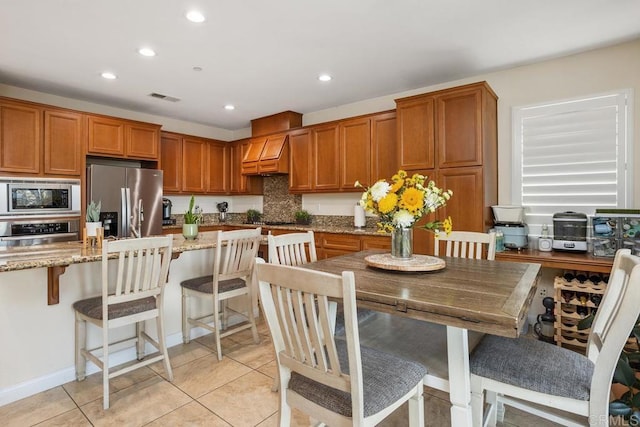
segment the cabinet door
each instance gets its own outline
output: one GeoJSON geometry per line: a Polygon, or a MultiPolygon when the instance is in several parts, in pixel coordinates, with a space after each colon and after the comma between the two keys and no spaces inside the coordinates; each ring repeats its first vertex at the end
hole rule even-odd
{"type": "Polygon", "coordinates": [[[121,120],[104,117],[94,116],[88,115],[88,145],[87,154],[108,155],[118,157],[124,157],[125,151],[125,122],[121,120]]]}
{"type": "Polygon", "coordinates": [[[435,149],[434,108],[434,97],[419,97],[397,101],[398,153],[399,168],[406,170],[430,169],[434,168],[435,149]]]}
{"type": "Polygon", "coordinates": [[[247,139],[243,140],[239,140],[231,143],[230,150],[230,194],[262,194],[262,184],[263,178],[259,176],[247,176],[241,174],[242,162],[249,147],[250,141],[247,139]]]}
{"type": "Polygon", "coordinates": [[[323,233],[321,237],[322,259],[343,255],[360,251],[360,236],[343,234],[323,233]]]}
{"type": "Polygon", "coordinates": [[[358,119],[341,121],[339,125],[340,168],[340,189],[351,191],[363,191],[359,188],[354,187],[354,183],[358,181],[362,184],[367,186],[371,184],[371,143],[370,122],[369,118],[360,118],[358,119]]]}
{"type": "Polygon", "coordinates": [[[371,118],[371,180],[370,185],[383,178],[389,179],[396,173],[399,168],[397,160],[397,136],[396,113],[394,112],[376,115],[371,118]]]}
{"type": "Polygon", "coordinates": [[[378,249],[391,250],[391,237],[388,235],[375,236],[371,236],[367,235],[368,236],[361,236],[361,250],[378,249]]]}
{"type": "Polygon", "coordinates": [[[182,189],[182,149],[181,136],[173,133],[161,132],[161,155],[159,167],[163,170],[163,191],[166,193],[179,193],[182,189]]]}
{"type": "Polygon", "coordinates": [[[45,174],[81,176],[83,167],[84,127],[83,115],[75,112],[54,110],[45,110],[44,115],[44,170],[45,174]]]}
{"type": "Polygon", "coordinates": [[[261,154],[267,141],[266,137],[252,138],[246,146],[242,160],[242,174],[258,174],[258,165],[260,160],[261,154]]]}
{"type": "Polygon", "coordinates": [[[28,104],[1,101],[0,106],[0,171],[39,174],[41,170],[42,120],[42,109],[28,104]]]}
{"type": "Polygon", "coordinates": [[[200,193],[204,193],[205,189],[205,180],[206,176],[205,171],[207,159],[207,145],[204,139],[189,137],[183,137],[182,140],[182,188],[184,192],[200,193]]]}
{"type": "Polygon", "coordinates": [[[224,194],[229,191],[229,149],[228,144],[224,142],[212,140],[208,142],[207,183],[206,189],[208,193],[224,194]]]}
{"type": "Polygon", "coordinates": [[[125,153],[127,157],[138,158],[152,160],[158,160],[159,156],[159,144],[160,126],[140,123],[131,123],[126,125],[126,149],[125,153]]]}
{"type": "Polygon", "coordinates": [[[290,163],[289,168],[289,190],[292,192],[310,192],[313,188],[312,182],[313,170],[313,164],[312,160],[313,156],[311,136],[311,131],[307,129],[292,133],[289,136],[290,163]]]}
{"type": "Polygon", "coordinates": [[[339,164],[340,159],[339,152],[339,147],[338,128],[337,124],[331,124],[312,128],[313,154],[314,167],[313,186],[315,190],[339,190],[340,173],[339,164]]]}
{"type": "Polygon", "coordinates": [[[438,151],[438,167],[443,168],[483,165],[482,155],[482,97],[481,88],[468,88],[470,89],[453,90],[436,97],[436,114],[437,118],[436,135],[438,151]]]}
{"type": "Polygon", "coordinates": [[[459,231],[465,231],[486,232],[486,228],[485,221],[488,217],[487,213],[490,208],[489,206],[484,207],[483,171],[482,167],[467,167],[463,168],[453,168],[443,169],[438,172],[437,184],[444,189],[449,189],[453,191],[453,195],[445,207],[440,209],[436,212],[439,219],[443,219],[450,215],[453,222],[453,229],[459,231]]]}

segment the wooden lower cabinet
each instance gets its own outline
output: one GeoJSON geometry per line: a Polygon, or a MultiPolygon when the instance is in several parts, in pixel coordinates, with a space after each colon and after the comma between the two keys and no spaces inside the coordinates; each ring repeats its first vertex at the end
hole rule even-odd
{"type": "Polygon", "coordinates": [[[378,249],[391,250],[391,239],[390,235],[373,236],[368,235],[364,236],[360,236],[361,244],[361,250],[378,249]]]}

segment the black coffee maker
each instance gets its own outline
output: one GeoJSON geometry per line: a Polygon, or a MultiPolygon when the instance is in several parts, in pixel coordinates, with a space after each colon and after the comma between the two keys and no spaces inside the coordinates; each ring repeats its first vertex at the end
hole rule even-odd
{"type": "Polygon", "coordinates": [[[175,224],[175,222],[171,217],[172,204],[171,200],[167,199],[168,198],[164,198],[162,199],[163,209],[163,225],[171,225],[175,224]]]}

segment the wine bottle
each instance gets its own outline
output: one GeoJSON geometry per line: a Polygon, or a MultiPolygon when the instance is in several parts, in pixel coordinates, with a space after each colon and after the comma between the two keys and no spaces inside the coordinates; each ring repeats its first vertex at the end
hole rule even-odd
{"type": "Polygon", "coordinates": [[[564,278],[567,282],[571,282],[573,279],[574,281],[575,275],[570,271],[565,271],[563,276],[564,278]]]}
{"type": "Polygon", "coordinates": [[[576,312],[579,316],[584,317],[588,315],[588,308],[585,306],[577,306],[576,308],[576,312]]]}
{"type": "Polygon", "coordinates": [[[598,294],[592,294],[590,298],[591,302],[597,307],[598,307],[602,299],[602,295],[598,294]]]}
{"type": "Polygon", "coordinates": [[[602,281],[602,276],[598,274],[594,273],[591,273],[589,277],[589,279],[593,284],[597,284],[601,282],[599,281],[602,281]]]}
{"type": "Polygon", "coordinates": [[[584,272],[578,272],[575,277],[581,283],[582,283],[586,282],[587,278],[588,278],[586,273],[584,272]]]}

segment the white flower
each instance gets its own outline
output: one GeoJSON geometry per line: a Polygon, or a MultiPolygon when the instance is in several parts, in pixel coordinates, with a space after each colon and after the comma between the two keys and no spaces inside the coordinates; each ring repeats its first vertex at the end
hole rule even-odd
{"type": "Polygon", "coordinates": [[[377,203],[384,197],[387,195],[391,187],[390,184],[385,181],[378,181],[371,187],[370,191],[373,201],[377,203]]]}
{"type": "Polygon", "coordinates": [[[406,228],[412,226],[415,220],[414,216],[411,213],[404,209],[401,209],[393,215],[393,222],[397,227],[401,227],[406,228]]]}

